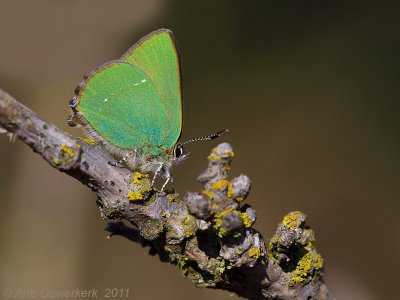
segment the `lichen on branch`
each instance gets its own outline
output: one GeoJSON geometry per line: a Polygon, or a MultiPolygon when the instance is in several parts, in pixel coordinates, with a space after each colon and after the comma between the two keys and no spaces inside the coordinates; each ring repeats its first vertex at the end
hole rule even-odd
{"type": "Polygon", "coordinates": [[[305,215],[300,212],[289,213],[279,225],[276,233],[267,246],[261,234],[253,228],[256,218],[255,210],[248,204],[244,204],[250,190],[251,182],[245,174],[232,179],[228,177],[234,155],[232,148],[229,144],[223,143],[214,148],[209,156],[207,169],[197,178],[204,186],[199,192],[187,192],[183,198],[178,193],[160,193],[152,188],[148,174],[133,172],[125,168],[112,167],[108,162],[113,159],[101,144],[75,138],[65,133],[54,125],[43,120],[28,108],[0,90],[0,133],[7,132],[10,136],[18,138],[39,154],[53,167],[79,180],[98,195],[97,203],[102,217],[109,220],[126,220],[135,227],[128,226],[121,222],[110,223],[107,229],[112,235],[121,235],[150,249],[150,253],[159,255],[160,260],[175,264],[180,268],[182,274],[198,286],[228,290],[248,299],[333,299],[322,279],[323,273],[323,261],[315,246],[314,234],[305,222],[305,215]]]}

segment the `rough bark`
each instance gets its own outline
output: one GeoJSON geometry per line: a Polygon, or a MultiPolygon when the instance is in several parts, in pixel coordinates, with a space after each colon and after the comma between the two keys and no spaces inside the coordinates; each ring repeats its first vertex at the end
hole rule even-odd
{"type": "Polygon", "coordinates": [[[134,225],[135,229],[127,226],[120,222],[111,222],[107,229],[110,233],[124,236],[149,248],[150,253],[159,255],[161,260],[175,264],[180,268],[181,272],[197,286],[228,290],[248,299],[333,299],[323,281],[323,260],[315,248],[313,231],[306,225],[306,216],[300,212],[292,212],[285,216],[279,225],[274,237],[266,244],[261,234],[252,227],[256,219],[255,211],[249,204],[242,205],[250,190],[251,182],[245,174],[229,180],[228,175],[234,154],[230,145],[225,142],[213,149],[208,159],[208,168],[197,178],[203,185],[202,191],[187,193],[183,199],[173,193],[160,193],[151,187],[149,176],[123,168],[117,168],[108,163],[114,159],[99,145],[90,145],[71,136],[46,121],[4,92],[0,90],[0,128],[14,135],[38,153],[53,167],[77,179],[90,188],[98,195],[98,204],[103,218],[125,220],[134,225]]]}

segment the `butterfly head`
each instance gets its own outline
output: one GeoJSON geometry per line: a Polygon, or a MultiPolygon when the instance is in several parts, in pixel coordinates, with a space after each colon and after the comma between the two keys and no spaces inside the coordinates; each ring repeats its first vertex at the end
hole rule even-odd
{"type": "Polygon", "coordinates": [[[177,144],[173,150],[173,159],[176,164],[177,164],[184,160],[188,157],[190,153],[186,151],[186,150],[184,146],[189,143],[194,142],[214,139],[218,137],[223,133],[229,131],[226,129],[213,134],[196,138],[191,139],[182,143],[177,144]]]}
{"type": "Polygon", "coordinates": [[[173,159],[176,164],[177,164],[184,160],[189,156],[189,151],[188,153],[183,145],[184,144],[177,144],[173,150],[173,159]]]}

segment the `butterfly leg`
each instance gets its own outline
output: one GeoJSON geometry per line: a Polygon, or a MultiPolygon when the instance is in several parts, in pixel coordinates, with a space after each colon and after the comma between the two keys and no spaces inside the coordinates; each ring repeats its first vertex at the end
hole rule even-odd
{"type": "Polygon", "coordinates": [[[151,186],[154,187],[155,181],[157,177],[158,177],[164,167],[164,163],[163,165],[162,162],[156,170],[154,174],[154,176],[151,182],[151,186]]]}
{"type": "Polygon", "coordinates": [[[124,164],[129,157],[130,156],[134,154],[135,152],[133,151],[131,152],[125,153],[127,154],[123,156],[122,159],[119,160],[114,162],[108,161],[108,165],[109,163],[110,165],[115,167],[124,168],[125,166],[124,164]]]}
{"type": "Polygon", "coordinates": [[[172,191],[175,192],[175,190],[173,178],[170,174],[169,177],[170,175],[170,180],[172,188],[172,191]]]}
{"type": "Polygon", "coordinates": [[[161,189],[161,194],[164,190],[164,189],[169,181],[170,181],[171,177],[172,176],[168,176],[166,180],[161,189]]]}
{"type": "Polygon", "coordinates": [[[169,181],[170,183],[171,181],[172,191],[173,192],[175,192],[174,184],[173,182],[173,178],[169,170],[166,170],[165,174],[166,180],[163,185],[161,189],[161,192],[163,192],[165,188],[169,181]]]}
{"type": "Polygon", "coordinates": [[[68,125],[72,127],[77,127],[79,125],[76,121],[75,113],[71,113],[68,118],[67,121],[68,125]]]}

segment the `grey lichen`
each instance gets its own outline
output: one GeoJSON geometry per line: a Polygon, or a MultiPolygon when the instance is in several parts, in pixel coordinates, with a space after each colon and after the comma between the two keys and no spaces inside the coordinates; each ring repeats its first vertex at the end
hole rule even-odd
{"type": "Polygon", "coordinates": [[[295,211],[288,214],[284,217],[282,223],[280,223],[274,237],[271,239],[268,251],[269,257],[275,261],[280,266],[284,272],[284,276],[286,281],[289,286],[293,286],[307,283],[313,281],[317,282],[322,274],[323,270],[323,260],[321,256],[317,251],[314,245],[315,240],[313,231],[306,224],[306,215],[299,211],[295,211]]]}
{"type": "Polygon", "coordinates": [[[260,257],[264,257],[266,252],[265,248],[264,243],[260,234],[254,230],[250,229],[245,229],[236,237],[232,236],[226,237],[221,240],[221,245],[220,256],[229,261],[236,267],[239,267],[243,265],[250,267],[253,267],[260,257]]]}
{"type": "Polygon", "coordinates": [[[248,176],[242,174],[242,175],[239,176],[233,179],[232,180],[232,198],[233,198],[237,201],[242,201],[247,198],[248,195],[251,187],[251,182],[248,176]]]}
{"type": "Polygon", "coordinates": [[[210,218],[211,214],[211,210],[212,202],[209,197],[203,194],[193,193],[189,192],[186,196],[186,202],[189,212],[194,216],[199,219],[203,220],[207,220],[210,218]]]}
{"type": "Polygon", "coordinates": [[[43,120],[39,116],[4,92],[0,90],[0,128],[17,137],[39,154],[53,167],[75,178],[93,190],[98,196],[98,204],[103,218],[112,219],[123,219],[134,225],[136,229],[128,227],[121,222],[117,222],[118,226],[109,226],[108,230],[114,235],[122,235],[145,246],[150,247],[149,254],[159,254],[161,261],[173,263],[180,266],[183,274],[192,280],[196,285],[228,290],[250,299],[333,299],[322,281],[322,259],[315,249],[313,232],[305,224],[305,216],[299,212],[293,212],[285,217],[276,234],[271,241],[266,253],[263,237],[252,227],[256,219],[255,209],[243,204],[250,190],[250,179],[244,175],[228,180],[230,164],[234,155],[230,144],[224,143],[213,149],[208,158],[208,169],[198,177],[204,188],[198,193],[188,193],[182,202],[180,195],[159,193],[151,188],[147,174],[133,173],[127,168],[116,168],[108,163],[113,157],[99,144],[79,141],[53,125],[43,120]]]}
{"type": "MultiPolygon", "coordinates": [[[[231,162],[234,156],[234,153],[230,144],[223,143],[213,149],[208,159],[209,163],[208,167],[198,178],[205,188],[199,193],[186,193],[185,200],[189,212],[202,221],[211,224],[212,232],[219,243],[220,250],[219,254],[224,260],[229,261],[232,266],[239,267],[244,265],[250,267],[254,266],[255,263],[266,255],[265,246],[263,240],[259,234],[251,228],[256,219],[255,211],[248,205],[241,206],[242,201],[246,198],[249,193],[251,186],[251,180],[245,175],[241,175],[229,181],[228,176],[231,162]]],[[[203,227],[208,231],[211,227],[203,227]]]]}

